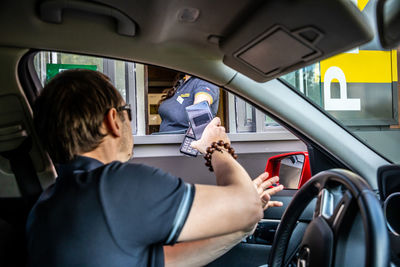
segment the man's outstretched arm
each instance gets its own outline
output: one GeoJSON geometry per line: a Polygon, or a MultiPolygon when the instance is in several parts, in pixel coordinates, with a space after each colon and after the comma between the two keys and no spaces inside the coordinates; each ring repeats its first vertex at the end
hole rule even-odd
{"type": "MultiPolygon", "coordinates": [[[[191,208],[184,225],[177,239],[178,242],[191,241],[224,235],[239,231],[247,232],[262,218],[263,214],[262,204],[250,177],[245,170],[231,155],[227,150],[223,149],[221,152],[215,151],[212,155],[211,163],[215,172],[217,186],[195,184],[195,194],[191,208]]],[[[226,143],[230,143],[229,139],[225,132],[225,128],[221,126],[219,118],[214,118],[205,129],[201,139],[192,143],[192,146],[204,154],[207,148],[212,142],[222,140],[226,143]]],[[[204,171],[208,171],[205,166],[204,171]]]]}
{"type": "MultiPolygon", "coordinates": [[[[164,246],[165,260],[165,266],[203,266],[218,258],[227,252],[242,240],[253,232],[255,225],[250,232],[240,231],[225,235],[201,240],[178,243],[173,246],[164,246]]],[[[276,177],[268,179],[268,173],[263,173],[253,181],[262,202],[264,210],[269,207],[282,206],[282,203],[278,201],[270,201],[270,196],[282,190],[283,186],[280,186],[268,189],[271,185],[278,182],[280,178],[276,177]]]]}

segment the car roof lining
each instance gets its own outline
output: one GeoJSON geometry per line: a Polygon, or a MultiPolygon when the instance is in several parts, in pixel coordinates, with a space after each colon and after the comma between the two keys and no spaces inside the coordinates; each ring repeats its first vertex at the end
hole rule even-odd
{"type": "MultiPolygon", "coordinates": [[[[128,14],[133,18],[138,25],[138,34],[133,37],[121,36],[115,30],[115,22],[108,17],[66,10],[61,24],[48,23],[41,20],[37,12],[38,6],[35,1],[27,1],[24,5],[14,2],[9,2],[0,12],[0,23],[4,26],[0,28],[0,33],[3,37],[0,41],[0,45],[5,46],[46,50],[82,53],[158,65],[192,73],[200,77],[208,76],[217,84],[224,84],[232,78],[235,72],[223,65],[221,60],[223,56],[216,44],[207,40],[210,34],[218,35],[222,32],[228,31],[230,18],[241,14],[252,1],[237,1],[233,2],[224,0],[213,5],[212,12],[201,12],[199,19],[196,23],[186,23],[177,21],[176,14],[180,1],[135,1],[135,5],[129,5],[129,1],[113,1],[112,5],[128,14]],[[219,14],[224,10],[229,12],[229,16],[223,16],[226,23],[221,23],[219,14]],[[215,74],[215,64],[221,65],[221,73],[215,74]],[[148,18],[149,14],[155,14],[152,19],[149,23],[148,18]]],[[[210,5],[210,1],[187,1],[187,6],[205,6],[210,5]]]]}
{"type": "MultiPolygon", "coordinates": [[[[165,1],[161,0],[136,1],[104,0],[90,3],[110,7],[125,14],[137,24],[135,36],[126,36],[118,34],[115,20],[107,16],[70,9],[62,10],[62,24],[49,23],[42,20],[39,10],[41,2],[30,0],[23,5],[10,1],[0,13],[1,35],[0,45],[58,51],[84,53],[162,66],[208,78],[218,85],[225,85],[235,73],[232,68],[258,81],[267,81],[289,71],[317,61],[330,55],[353,47],[369,40],[372,36],[356,7],[347,0],[331,1],[319,5],[320,0],[301,0],[294,2],[289,0],[269,1],[256,0],[238,1],[223,0],[219,1],[203,0],[205,1],[187,0],[182,6],[182,1],[176,0],[165,1]],[[279,60],[264,62],[269,70],[277,70],[271,75],[261,75],[250,59],[245,65],[237,54],[245,47],[254,47],[254,39],[271,29],[269,25],[278,26],[290,33],[306,28],[321,34],[317,45],[311,45],[312,51],[319,51],[317,56],[311,56],[294,65],[293,57],[298,57],[297,53],[304,50],[304,39],[300,42],[297,49],[286,49],[284,53],[280,53],[281,62],[288,62],[290,68],[280,65],[279,60]],[[344,22],[355,22],[344,29],[340,23],[331,23],[325,19],[331,11],[342,15],[344,22]],[[180,14],[186,9],[198,10],[198,17],[192,22],[189,15],[184,20],[180,14]],[[332,38],[340,32],[346,38],[341,42],[332,42],[332,38]],[[220,73],[215,73],[215,64],[221,64],[220,73]],[[327,26],[321,28],[321,19],[327,26]],[[288,16],[276,16],[286,12],[288,16]]],[[[275,42],[282,43],[282,47],[290,48],[302,36],[298,34],[295,38],[269,38],[275,42]]],[[[310,42],[306,44],[310,49],[310,42]]],[[[280,47],[275,45],[275,49],[280,47]]]]}

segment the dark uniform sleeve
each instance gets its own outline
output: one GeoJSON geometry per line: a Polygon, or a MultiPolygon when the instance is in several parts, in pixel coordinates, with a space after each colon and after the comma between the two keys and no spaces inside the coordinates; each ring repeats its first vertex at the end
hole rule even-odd
{"type": "Polygon", "coordinates": [[[219,98],[219,87],[210,83],[197,78],[196,79],[197,82],[193,90],[193,94],[194,96],[193,101],[197,94],[207,94],[211,96],[212,98],[212,102],[209,104],[213,104],[214,102],[218,102],[219,98]]]}
{"type": "Polygon", "coordinates": [[[100,181],[99,192],[100,199],[109,228],[117,243],[121,246],[128,249],[139,245],[149,244],[174,244],[179,236],[190,210],[194,196],[194,186],[186,183],[182,180],[158,169],[138,164],[118,163],[111,164],[103,173],[100,181]]]}

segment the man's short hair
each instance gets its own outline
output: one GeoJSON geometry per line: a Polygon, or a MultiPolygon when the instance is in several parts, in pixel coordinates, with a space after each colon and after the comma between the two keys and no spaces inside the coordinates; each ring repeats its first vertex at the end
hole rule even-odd
{"type": "Polygon", "coordinates": [[[108,77],[99,72],[95,71],[79,69],[64,71],[56,75],[43,89],[34,106],[34,122],[37,133],[43,145],[55,163],[61,163],[70,161],[77,155],[94,150],[102,141],[106,135],[101,132],[101,126],[105,116],[109,109],[118,107],[123,103],[123,99],[118,91],[111,83],[108,77]]]}

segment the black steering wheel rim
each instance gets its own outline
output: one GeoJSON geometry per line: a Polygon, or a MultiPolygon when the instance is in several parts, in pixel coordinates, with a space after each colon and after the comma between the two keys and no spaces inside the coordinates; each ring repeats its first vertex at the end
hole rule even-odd
{"type": "Polygon", "coordinates": [[[356,200],[358,208],[361,214],[365,231],[366,245],[366,258],[365,260],[366,266],[388,266],[390,257],[389,239],[385,221],[380,203],[376,196],[364,179],[350,171],[341,169],[331,169],[333,170],[324,171],[316,175],[305,184],[295,195],[285,211],[283,215],[279,226],[276,232],[270,256],[269,266],[276,267],[284,266],[288,244],[299,217],[311,201],[324,189],[328,182],[336,182],[341,184],[351,193],[352,197],[356,200]]]}

